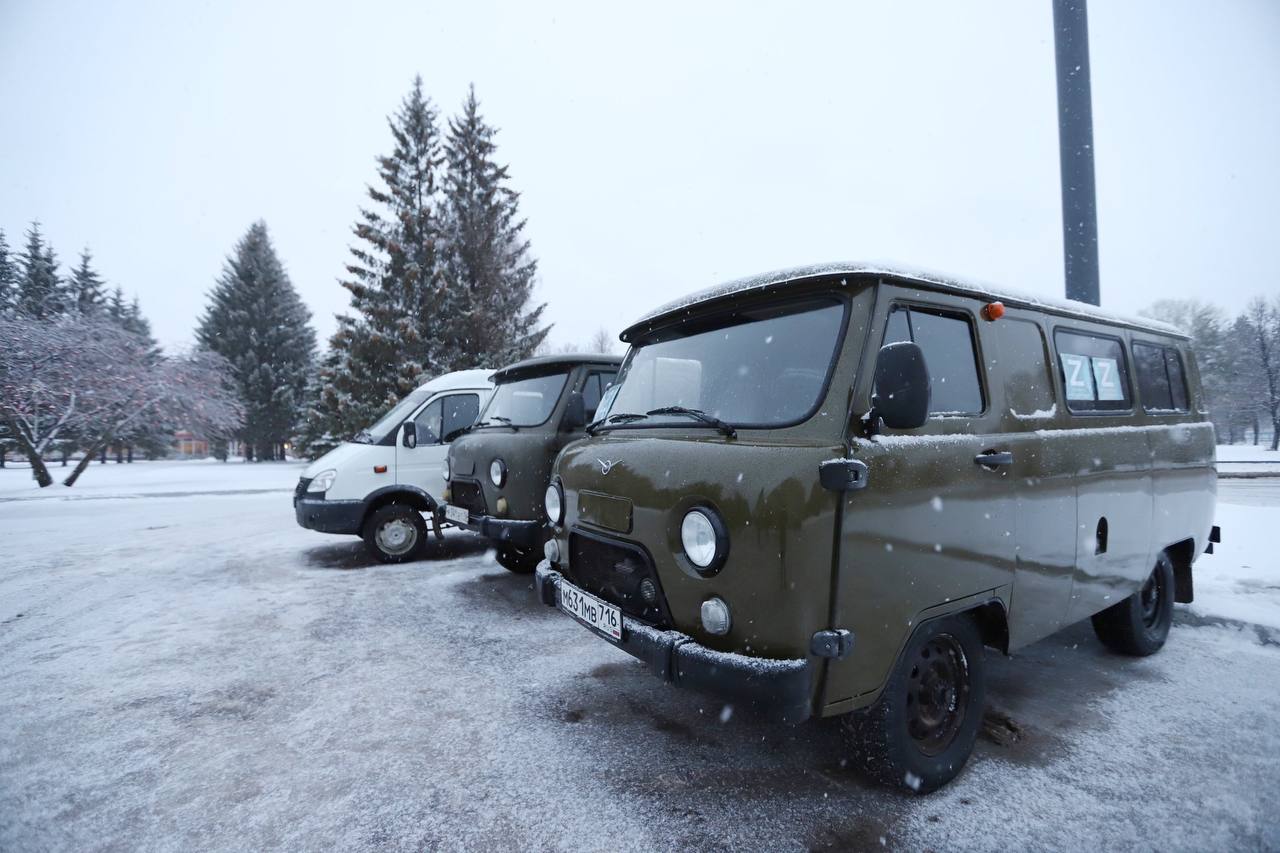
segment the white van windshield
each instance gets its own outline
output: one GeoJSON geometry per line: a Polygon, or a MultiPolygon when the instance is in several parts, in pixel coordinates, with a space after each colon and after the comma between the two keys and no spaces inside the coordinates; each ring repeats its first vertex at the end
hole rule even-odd
{"type": "Polygon", "coordinates": [[[532,427],[545,423],[550,416],[566,384],[568,375],[567,371],[502,382],[496,386],[492,397],[476,423],[476,427],[500,426],[519,427],[532,427]]]}
{"type": "Polygon", "coordinates": [[[845,310],[845,303],[825,300],[737,311],[727,318],[691,320],[649,342],[635,344],[619,376],[616,394],[607,395],[596,420],[611,418],[608,427],[696,424],[697,420],[676,410],[695,410],[732,426],[777,427],[797,423],[810,416],[822,397],[837,348],[845,310]]]}
{"type": "Polygon", "coordinates": [[[378,444],[384,440],[388,434],[398,428],[402,421],[415,409],[429,398],[431,392],[420,387],[409,394],[390,410],[369,427],[359,432],[353,437],[352,441],[358,443],[378,444]]]}

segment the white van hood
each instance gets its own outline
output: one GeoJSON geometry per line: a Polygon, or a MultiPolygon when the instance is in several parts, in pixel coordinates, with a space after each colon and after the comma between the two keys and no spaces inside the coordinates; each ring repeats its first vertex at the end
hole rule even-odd
{"type": "MultiPolygon", "coordinates": [[[[360,456],[367,455],[372,449],[376,452],[377,446],[368,444],[349,442],[344,442],[308,465],[304,470],[301,476],[307,478],[313,478],[322,471],[330,469],[340,470],[350,465],[358,460],[360,456]]],[[[380,453],[375,453],[380,457],[386,454],[380,453]]]]}

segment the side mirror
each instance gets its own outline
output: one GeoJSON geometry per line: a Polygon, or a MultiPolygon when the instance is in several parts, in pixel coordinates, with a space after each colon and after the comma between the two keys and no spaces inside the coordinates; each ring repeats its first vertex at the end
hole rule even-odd
{"type": "Polygon", "coordinates": [[[417,436],[416,423],[412,421],[408,421],[403,424],[402,443],[404,447],[412,449],[417,447],[417,436]]]}
{"type": "Polygon", "coordinates": [[[896,342],[880,348],[876,364],[870,418],[873,430],[878,419],[888,428],[903,430],[920,428],[927,422],[931,393],[929,372],[921,348],[914,342],[896,342]]]}
{"type": "Polygon", "coordinates": [[[566,431],[572,431],[585,427],[587,422],[586,418],[584,398],[580,391],[572,391],[567,403],[562,425],[566,431]]]}

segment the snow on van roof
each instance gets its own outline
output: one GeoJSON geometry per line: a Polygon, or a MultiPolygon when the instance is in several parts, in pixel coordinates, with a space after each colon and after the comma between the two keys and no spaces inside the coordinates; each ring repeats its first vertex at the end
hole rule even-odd
{"type": "Polygon", "coordinates": [[[794,267],[763,273],[731,281],[691,294],[653,310],[622,332],[620,339],[629,342],[640,332],[655,325],[656,321],[703,304],[745,293],[762,291],[808,280],[838,276],[884,276],[930,289],[962,293],[1059,314],[1122,324],[1163,334],[1187,337],[1183,331],[1172,325],[1149,318],[1123,316],[1086,303],[1022,293],[998,285],[972,280],[964,280],[947,274],[883,262],[835,262],[794,267]]]}
{"type": "Polygon", "coordinates": [[[436,377],[420,386],[418,390],[432,392],[464,388],[469,389],[480,389],[489,388],[492,384],[489,379],[492,371],[487,369],[474,369],[452,372],[436,377]]]}

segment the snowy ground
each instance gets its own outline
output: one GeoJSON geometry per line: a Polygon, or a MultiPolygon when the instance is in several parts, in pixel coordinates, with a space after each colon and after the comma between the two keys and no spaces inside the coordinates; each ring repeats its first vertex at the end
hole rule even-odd
{"type": "Polygon", "coordinates": [[[1229,475],[1267,475],[1280,477],[1280,451],[1271,451],[1268,445],[1218,445],[1217,450],[1217,458],[1220,472],[1229,475]]]}
{"type": "Polygon", "coordinates": [[[1225,542],[1197,566],[1197,604],[1179,609],[1171,642],[1154,658],[1133,661],[1104,652],[1086,625],[1073,627],[1008,659],[990,655],[989,713],[1018,727],[1022,740],[1007,746],[983,739],[967,770],[953,785],[927,798],[909,797],[871,787],[843,763],[838,726],[823,722],[780,728],[720,704],[661,685],[638,664],[533,600],[529,580],[507,574],[472,538],[452,537],[425,561],[397,568],[370,564],[353,539],[309,533],[294,526],[289,497],[298,466],[141,463],[94,467],[73,490],[32,490],[21,472],[0,471],[0,850],[57,849],[866,849],[1141,849],[1277,849],[1280,845],[1280,572],[1262,536],[1280,517],[1280,481],[1223,481],[1219,511],[1225,542]]]}

